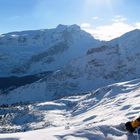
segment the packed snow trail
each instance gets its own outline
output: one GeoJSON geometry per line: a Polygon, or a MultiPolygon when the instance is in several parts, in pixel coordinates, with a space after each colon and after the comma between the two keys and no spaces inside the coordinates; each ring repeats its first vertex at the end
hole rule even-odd
{"type": "MultiPolygon", "coordinates": [[[[75,96],[68,97],[57,100],[50,102],[39,103],[28,105],[28,112],[23,112],[26,114],[16,117],[11,118],[11,124],[15,118],[17,122],[22,120],[24,124],[13,124],[8,126],[11,130],[16,131],[18,127],[24,126],[24,131],[27,125],[27,130],[35,130],[33,131],[21,132],[15,133],[11,133],[0,134],[0,140],[32,140],[30,139],[39,140],[98,140],[136,140],[136,136],[129,133],[120,129],[119,126],[122,122],[126,122],[133,119],[138,117],[140,114],[140,79],[131,81],[120,83],[115,84],[98,89],[98,90],[87,93],[87,95],[75,96]],[[31,117],[31,121],[26,123],[26,118],[29,119],[28,117],[31,117]],[[44,125],[48,123],[50,125],[44,125]],[[42,127],[44,129],[38,129],[42,127]],[[31,114],[27,117],[26,115],[31,114]],[[35,117],[31,115],[37,116],[35,117]],[[37,115],[40,114],[41,116],[37,115]]],[[[0,126],[2,131],[2,127],[6,129],[6,126],[0,126]]]]}

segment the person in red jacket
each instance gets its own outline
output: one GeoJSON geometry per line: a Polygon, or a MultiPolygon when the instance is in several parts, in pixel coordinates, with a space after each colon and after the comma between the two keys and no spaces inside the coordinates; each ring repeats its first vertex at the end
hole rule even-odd
{"type": "Polygon", "coordinates": [[[130,121],[125,124],[126,130],[127,130],[132,133],[139,127],[140,127],[140,117],[135,120],[131,121],[130,121]]]}

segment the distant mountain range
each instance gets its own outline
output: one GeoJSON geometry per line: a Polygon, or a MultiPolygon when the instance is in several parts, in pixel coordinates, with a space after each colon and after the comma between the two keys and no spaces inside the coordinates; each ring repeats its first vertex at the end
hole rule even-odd
{"type": "Polygon", "coordinates": [[[117,82],[125,81],[134,79],[140,77],[140,30],[135,30],[127,33],[120,37],[107,42],[97,40],[88,33],[80,29],[80,27],[76,25],[67,26],[63,25],[59,25],[57,28],[53,29],[46,30],[30,31],[16,32],[5,34],[0,36],[0,77],[1,75],[0,83],[2,83],[3,78],[8,81],[10,76],[16,76],[17,81],[26,78],[20,85],[14,84],[9,85],[6,90],[1,88],[1,92],[0,96],[1,100],[0,104],[7,104],[24,103],[57,99],[66,96],[83,94],[88,91],[117,82]],[[38,74],[38,78],[30,82],[29,81],[28,76],[32,78],[38,74]],[[48,76],[48,72],[50,72],[48,76]]]}

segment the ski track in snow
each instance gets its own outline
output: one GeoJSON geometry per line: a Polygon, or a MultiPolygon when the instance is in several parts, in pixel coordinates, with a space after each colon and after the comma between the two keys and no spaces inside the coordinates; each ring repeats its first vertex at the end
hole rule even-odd
{"type": "MultiPolygon", "coordinates": [[[[136,140],[136,136],[135,136],[120,129],[120,123],[125,122],[131,119],[137,118],[140,114],[140,105],[139,107],[140,101],[140,79],[139,79],[128,82],[119,83],[104,87],[99,89],[91,92],[86,95],[77,96],[73,96],[64,98],[50,102],[39,103],[28,105],[29,109],[29,112],[35,113],[39,112],[43,116],[43,120],[39,122],[29,122],[29,126],[33,131],[22,132],[14,133],[10,133],[0,134],[0,140],[136,140]],[[46,123],[48,126],[43,125],[46,123]],[[38,129],[42,127],[44,129],[38,129]],[[33,130],[37,128],[38,130],[33,130]]],[[[10,126],[13,130],[18,126],[10,126]]],[[[25,119],[23,115],[23,119],[25,119]]]]}

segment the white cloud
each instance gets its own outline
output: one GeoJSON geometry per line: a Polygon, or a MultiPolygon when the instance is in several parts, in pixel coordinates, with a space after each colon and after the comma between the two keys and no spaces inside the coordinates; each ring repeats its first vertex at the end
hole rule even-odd
{"type": "Polygon", "coordinates": [[[92,26],[88,23],[82,23],[81,26],[81,28],[90,28],[92,26]]]}
{"type": "Polygon", "coordinates": [[[140,22],[137,22],[136,24],[136,28],[140,29],[140,22]]]}
{"type": "Polygon", "coordinates": [[[93,20],[98,20],[100,18],[97,16],[92,17],[93,20]]]}
{"type": "Polygon", "coordinates": [[[116,15],[112,20],[114,22],[123,22],[127,21],[127,18],[124,17],[120,15],[116,15]]]}
{"type": "Polygon", "coordinates": [[[128,32],[135,29],[140,29],[140,22],[138,22],[133,24],[129,24],[123,21],[127,21],[121,18],[123,17],[119,17],[118,15],[117,19],[118,17],[118,21],[114,21],[114,22],[107,25],[98,26],[94,28],[88,23],[85,23],[90,26],[81,26],[82,29],[90,33],[96,38],[102,40],[110,40],[120,36],[127,32],[128,32]]]}
{"type": "Polygon", "coordinates": [[[132,25],[126,24],[128,23],[119,22],[115,22],[115,23],[108,25],[100,26],[95,29],[93,33],[93,35],[94,33],[96,37],[101,39],[104,40],[110,40],[119,36],[120,36],[125,33],[134,29],[135,27],[132,25]]]}

